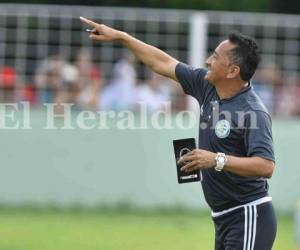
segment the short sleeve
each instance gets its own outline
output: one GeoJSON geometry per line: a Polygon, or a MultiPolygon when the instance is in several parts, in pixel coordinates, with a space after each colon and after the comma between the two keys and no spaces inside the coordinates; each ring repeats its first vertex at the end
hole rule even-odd
{"type": "Polygon", "coordinates": [[[194,97],[201,103],[203,102],[203,97],[207,88],[208,84],[209,84],[204,78],[207,72],[205,69],[197,68],[195,68],[189,65],[187,65],[183,63],[178,63],[175,70],[176,76],[183,89],[185,93],[194,97]]]}
{"type": "Polygon", "coordinates": [[[245,144],[246,152],[248,157],[258,156],[268,160],[271,160],[275,162],[272,133],[272,124],[270,115],[268,113],[261,111],[250,111],[254,113],[246,117],[245,124],[246,124],[245,133],[245,144]]]}

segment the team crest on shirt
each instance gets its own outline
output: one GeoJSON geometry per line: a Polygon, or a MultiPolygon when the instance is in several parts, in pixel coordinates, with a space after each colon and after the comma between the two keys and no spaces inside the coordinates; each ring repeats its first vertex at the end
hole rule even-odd
{"type": "Polygon", "coordinates": [[[224,119],[223,120],[219,120],[216,124],[215,129],[215,133],[218,138],[225,138],[229,135],[230,131],[230,122],[224,119]]]}

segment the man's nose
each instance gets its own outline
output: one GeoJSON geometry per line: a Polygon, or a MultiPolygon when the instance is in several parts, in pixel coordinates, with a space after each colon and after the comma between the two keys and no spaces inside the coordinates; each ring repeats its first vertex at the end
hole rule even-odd
{"type": "Polygon", "coordinates": [[[209,65],[210,63],[210,58],[209,56],[206,60],[206,64],[209,65]]]}

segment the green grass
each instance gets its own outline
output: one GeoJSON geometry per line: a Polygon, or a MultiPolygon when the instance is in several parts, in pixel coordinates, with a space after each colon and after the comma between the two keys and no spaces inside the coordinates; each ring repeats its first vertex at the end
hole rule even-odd
{"type": "MultiPolygon", "coordinates": [[[[174,250],[193,249],[206,250],[213,249],[214,233],[213,225],[208,212],[162,211],[135,211],[102,210],[62,211],[38,209],[0,209],[0,250],[174,250]]],[[[295,250],[293,239],[293,224],[291,216],[280,216],[278,226],[278,231],[277,238],[274,250],[295,250]]]]}

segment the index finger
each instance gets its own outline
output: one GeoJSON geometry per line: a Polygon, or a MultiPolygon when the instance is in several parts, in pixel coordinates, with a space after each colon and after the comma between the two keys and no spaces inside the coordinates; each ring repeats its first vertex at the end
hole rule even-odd
{"type": "Polygon", "coordinates": [[[186,156],[190,156],[194,154],[194,149],[193,151],[189,151],[189,152],[183,155],[183,157],[186,156]]]}
{"type": "Polygon", "coordinates": [[[197,156],[193,155],[189,155],[187,154],[183,156],[182,156],[178,162],[179,163],[185,162],[189,162],[194,160],[197,159],[197,156]]]}
{"type": "Polygon", "coordinates": [[[183,161],[187,158],[186,157],[193,155],[191,150],[190,152],[189,150],[189,152],[183,155],[179,158],[178,163],[185,162],[183,161]]]}
{"type": "Polygon", "coordinates": [[[89,19],[85,18],[81,16],[80,15],[80,20],[85,23],[91,26],[95,27],[99,24],[89,19]]]}

